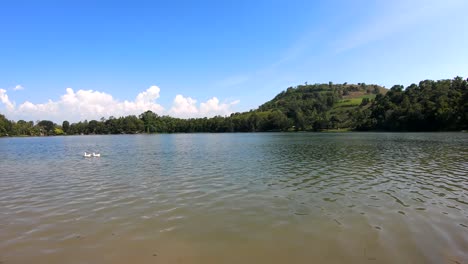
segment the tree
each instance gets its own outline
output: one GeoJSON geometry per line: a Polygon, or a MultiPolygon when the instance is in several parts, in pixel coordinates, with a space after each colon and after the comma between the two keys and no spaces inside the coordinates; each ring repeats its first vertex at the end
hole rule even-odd
{"type": "Polygon", "coordinates": [[[37,125],[40,127],[41,133],[43,133],[45,135],[53,135],[55,126],[53,122],[48,120],[41,120],[43,121],[39,121],[37,125]]]}
{"type": "Polygon", "coordinates": [[[268,122],[269,120],[271,130],[278,130],[285,131],[290,127],[290,123],[286,115],[280,111],[278,110],[274,110],[276,111],[271,112],[268,117],[268,122]]]}
{"type": "Polygon", "coordinates": [[[63,135],[64,133],[64,132],[61,128],[57,127],[54,129],[54,134],[57,135],[63,135]]]}
{"type": "Polygon", "coordinates": [[[155,113],[149,110],[145,112],[141,114],[140,114],[139,118],[143,121],[144,127],[144,131],[147,133],[153,133],[157,132],[157,127],[158,115],[155,113]]]}
{"type": "Polygon", "coordinates": [[[62,126],[63,132],[68,133],[70,127],[70,123],[67,121],[63,121],[62,126]]]}
{"type": "Polygon", "coordinates": [[[98,121],[96,120],[91,120],[90,122],[89,120],[88,127],[88,132],[92,134],[96,134],[96,130],[98,127],[98,121]]]}
{"type": "Polygon", "coordinates": [[[376,86],[375,85],[373,93],[376,94],[380,94],[380,89],[376,86]]]}
{"type": "Polygon", "coordinates": [[[12,125],[11,123],[4,115],[0,114],[0,136],[6,136],[10,134],[11,133],[11,129],[12,125]]]}
{"type": "Polygon", "coordinates": [[[360,106],[364,106],[368,104],[370,102],[369,98],[363,98],[361,102],[360,106]]]}

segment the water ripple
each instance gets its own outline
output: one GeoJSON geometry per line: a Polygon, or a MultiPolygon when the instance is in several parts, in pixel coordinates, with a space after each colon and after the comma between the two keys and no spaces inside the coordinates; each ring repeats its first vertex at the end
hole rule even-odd
{"type": "MultiPolygon", "coordinates": [[[[113,256],[116,247],[125,252],[141,252],[130,245],[137,244],[143,249],[157,241],[174,246],[207,244],[206,255],[229,254],[228,248],[240,249],[249,241],[251,249],[267,247],[273,252],[299,247],[297,241],[322,251],[313,251],[317,260],[331,248],[339,259],[359,263],[376,257],[383,262],[445,262],[449,260],[468,261],[468,197],[468,135],[460,133],[417,133],[281,134],[262,134],[227,134],[128,136],[105,136],[9,139],[0,139],[0,194],[0,261],[7,263],[22,263],[37,259],[45,263],[74,254],[73,250],[93,256],[106,252],[113,256]],[[96,150],[104,155],[98,159],[85,159],[81,157],[82,150],[96,150]],[[49,153],[57,153],[62,159],[57,159],[49,153]],[[283,246],[274,244],[279,237],[283,246]],[[354,253],[366,251],[361,256],[354,253]]],[[[312,251],[304,248],[296,254],[303,255],[312,251]]],[[[117,257],[102,262],[117,262],[117,257]]]]}

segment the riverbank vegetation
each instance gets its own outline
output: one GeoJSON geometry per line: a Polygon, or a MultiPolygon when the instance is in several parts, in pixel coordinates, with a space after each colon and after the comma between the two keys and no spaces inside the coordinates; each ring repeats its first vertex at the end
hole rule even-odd
{"type": "Polygon", "coordinates": [[[146,111],[138,116],[111,117],[98,120],[83,121],[71,124],[66,120],[60,125],[48,120],[36,121],[12,121],[0,114],[0,136],[32,136],[94,134],[176,133],[209,132],[254,132],[277,131],[347,131],[352,130],[365,131],[456,131],[468,129],[468,81],[460,77],[450,80],[425,80],[407,87],[396,85],[389,90],[377,85],[368,85],[364,83],[352,84],[307,84],[290,87],[256,109],[241,113],[234,113],[229,116],[223,117],[181,119],[168,116],[160,116],[150,111],[146,111]]]}

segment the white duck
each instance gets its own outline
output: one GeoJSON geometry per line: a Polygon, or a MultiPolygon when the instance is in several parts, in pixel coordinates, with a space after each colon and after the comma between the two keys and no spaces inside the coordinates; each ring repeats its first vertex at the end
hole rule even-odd
{"type": "Polygon", "coordinates": [[[84,157],[90,157],[93,155],[90,153],[85,152],[84,155],[84,157]]]}
{"type": "Polygon", "coordinates": [[[94,153],[93,151],[92,156],[95,157],[99,157],[102,155],[99,153],[94,153]]]}

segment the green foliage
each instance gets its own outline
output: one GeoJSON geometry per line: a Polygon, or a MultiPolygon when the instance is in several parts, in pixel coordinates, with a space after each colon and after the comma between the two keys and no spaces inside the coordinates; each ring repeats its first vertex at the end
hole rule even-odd
{"type": "Polygon", "coordinates": [[[367,106],[365,105],[369,104],[370,101],[369,98],[365,97],[367,98],[363,98],[361,102],[360,106],[367,106]]]}
{"type": "Polygon", "coordinates": [[[12,134],[15,135],[26,135],[33,136],[41,134],[38,127],[34,127],[34,123],[31,121],[27,122],[23,120],[19,120],[19,121],[15,123],[13,121],[13,129],[12,134]]]}
{"type": "Polygon", "coordinates": [[[54,129],[55,127],[53,122],[48,120],[43,120],[39,122],[38,122],[37,126],[38,126],[42,135],[53,135],[54,133],[54,129]]]}
{"type": "Polygon", "coordinates": [[[54,130],[54,135],[64,135],[64,131],[60,128],[56,127],[54,130]]]}
{"type": "Polygon", "coordinates": [[[68,131],[70,127],[70,123],[67,121],[63,121],[62,126],[62,130],[63,128],[64,133],[68,133],[68,131]]]}
{"type": "Polygon", "coordinates": [[[452,80],[443,80],[435,81],[429,80],[421,81],[419,85],[413,84],[403,90],[403,86],[395,86],[391,88],[385,96],[377,96],[375,101],[370,108],[371,110],[370,118],[376,123],[371,129],[397,131],[450,131],[467,129],[468,122],[467,115],[467,94],[468,90],[467,81],[457,77],[452,80]]]}
{"type": "Polygon", "coordinates": [[[12,130],[12,126],[10,121],[3,115],[0,114],[0,136],[8,136],[10,131],[12,130]]]}

